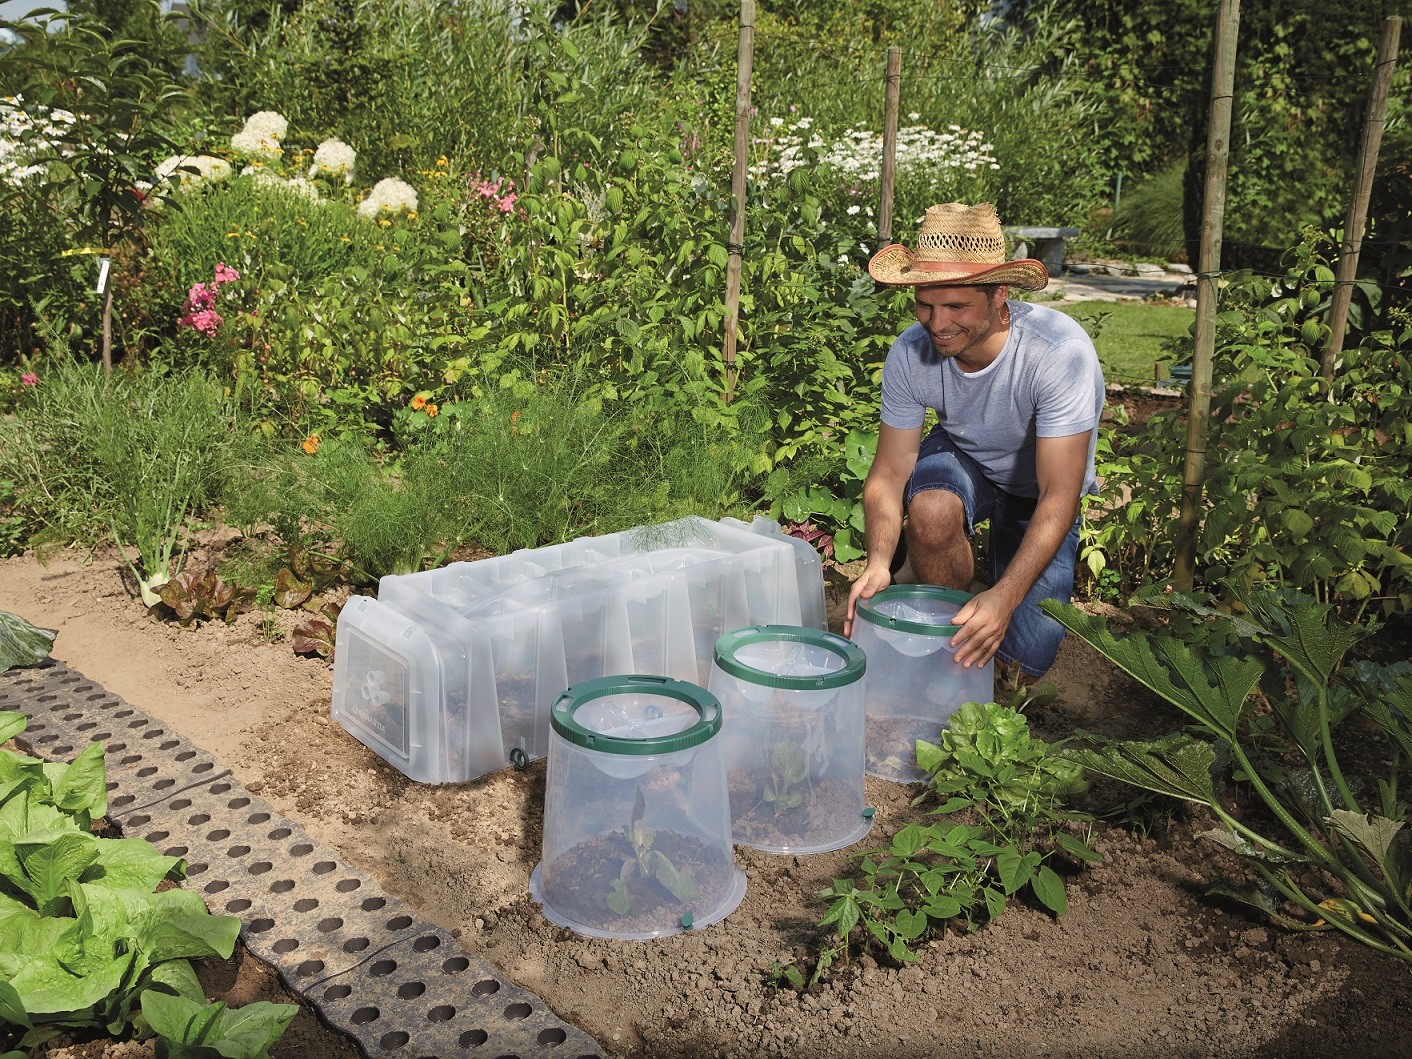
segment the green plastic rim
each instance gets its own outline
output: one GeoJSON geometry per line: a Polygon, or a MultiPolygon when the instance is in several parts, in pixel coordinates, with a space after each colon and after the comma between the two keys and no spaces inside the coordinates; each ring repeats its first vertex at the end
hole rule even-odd
{"type": "Polygon", "coordinates": [[[855,608],[855,615],[871,624],[897,631],[915,634],[938,636],[950,636],[960,631],[961,626],[950,624],[937,624],[892,617],[878,612],[876,608],[879,603],[902,600],[938,600],[963,605],[973,598],[971,594],[952,589],[925,585],[893,585],[866,599],[860,599],[855,608]]]}
{"type": "Polygon", "coordinates": [[[703,687],[680,680],[653,675],[631,674],[590,679],[571,686],[553,704],[550,715],[551,727],[556,734],[577,746],[605,753],[628,756],[645,756],[671,753],[696,747],[714,736],[721,727],[722,713],[718,699],[703,687]],[[665,696],[685,703],[697,712],[698,720],[691,728],[669,735],[637,739],[610,736],[595,732],[578,723],[575,717],[577,710],[591,701],[619,694],[635,694],[665,696]]]}
{"type": "Polygon", "coordinates": [[[782,625],[767,625],[742,628],[722,635],[717,641],[714,656],[716,665],[727,674],[753,684],[784,690],[803,691],[829,690],[849,685],[861,678],[866,670],[866,658],[863,651],[849,640],[819,629],[782,625]],[[843,668],[817,676],[778,674],[757,668],[739,660],[735,653],[752,644],[777,642],[800,643],[832,653],[843,660],[843,668]]]}

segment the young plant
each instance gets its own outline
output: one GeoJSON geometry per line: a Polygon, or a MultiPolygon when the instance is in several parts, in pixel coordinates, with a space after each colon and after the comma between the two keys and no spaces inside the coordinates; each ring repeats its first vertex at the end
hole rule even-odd
{"type": "Polygon", "coordinates": [[[632,897],[631,884],[634,879],[654,880],[667,890],[676,900],[683,902],[691,899],[695,892],[695,884],[689,876],[677,870],[665,854],[652,848],[657,833],[638,824],[645,814],[645,799],[640,786],[636,794],[633,811],[624,832],[632,851],[632,856],[624,860],[618,878],[613,880],[607,900],[608,907],[618,915],[626,915],[630,909],[632,897]]]}
{"type": "Polygon", "coordinates": [[[804,787],[809,779],[808,759],[805,750],[797,743],[787,740],[779,743],[769,751],[770,776],[763,793],[764,800],[772,805],[775,816],[779,815],[802,804],[804,797],[804,787]]]}
{"type": "Polygon", "coordinates": [[[1346,655],[1369,631],[1340,621],[1329,606],[1290,589],[1249,589],[1228,581],[1231,600],[1219,607],[1186,593],[1145,592],[1139,599],[1197,616],[1185,639],[1126,630],[1116,636],[1104,620],[1048,601],[1044,609],[1128,674],[1182,711],[1191,721],[1189,730],[1152,741],[1112,742],[1094,739],[1073,757],[1084,767],[1132,785],[1206,806],[1223,825],[1202,835],[1240,857],[1255,873],[1251,883],[1218,887],[1215,892],[1253,905],[1281,925],[1296,930],[1335,929],[1375,949],[1412,962],[1412,848],[1407,833],[1408,807],[1398,794],[1399,764],[1412,750],[1412,664],[1343,663],[1346,655]],[[1371,778],[1346,774],[1336,749],[1335,730],[1359,712],[1381,730],[1392,756],[1387,775],[1371,778]],[[1253,795],[1269,814],[1265,820],[1237,808],[1238,797],[1218,781],[1229,767],[1234,788],[1253,795]]]}
{"type": "Polygon", "coordinates": [[[917,741],[917,763],[931,774],[927,789],[913,804],[935,799],[934,816],[967,812],[975,822],[942,821],[931,825],[907,824],[887,846],[861,855],[861,881],[837,880],[822,895],[830,904],[820,926],[832,927],[840,943],[823,952],[814,979],[840,955],[847,956],[854,929],[861,926],[863,947],[877,943],[898,963],[917,959],[913,944],[959,918],[970,931],[1001,915],[1010,899],[1025,890],[1058,916],[1068,908],[1067,888],[1052,863],[1063,855],[1082,863],[1101,859],[1087,840],[1069,833],[1071,825],[1088,823],[1087,815],[1063,808],[1064,798],[1083,789],[1082,769],[1060,756],[1059,749],[1030,736],[1024,715],[1007,705],[966,703],[954,714],[938,745],[917,741]]]}

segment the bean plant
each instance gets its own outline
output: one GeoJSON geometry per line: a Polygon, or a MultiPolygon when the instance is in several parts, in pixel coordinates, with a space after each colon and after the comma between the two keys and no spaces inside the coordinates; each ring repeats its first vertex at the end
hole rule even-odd
{"type": "Polygon", "coordinates": [[[1090,817],[1064,806],[1065,799],[1083,790],[1082,769],[1055,747],[1031,736],[1025,717],[1015,708],[994,703],[965,703],[952,717],[936,745],[918,741],[916,762],[930,774],[926,788],[913,804],[932,803],[931,814],[944,819],[928,825],[908,823],[883,847],[861,855],[859,877],[837,880],[822,894],[829,907],[820,925],[831,928],[837,943],[821,951],[813,978],[817,979],[837,959],[848,954],[856,933],[862,949],[876,946],[897,962],[916,961],[915,945],[956,922],[973,931],[1002,914],[1009,902],[1026,893],[1057,916],[1068,911],[1067,887],[1055,866],[1100,860],[1086,832],[1090,817]]]}
{"type": "Polygon", "coordinates": [[[1348,660],[1351,652],[1372,630],[1340,621],[1330,605],[1290,589],[1255,588],[1231,580],[1221,601],[1178,592],[1146,591],[1140,600],[1198,619],[1176,626],[1184,635],[1111,628],[1106,620],[1049,600],[1042,607],[1130,676],[1178,708],[1189,720],[1188,730],[1150,741],[1092,741],[1072,755],[1085,768],[1150,791],[1206,806],[1220,824],[1202,836],[1237,856],[1253,877],[1217,887],[1216,892],[1250,904],[1290,930],[1335,930],[1384,953],[1412,962],[1412,846],[1408,840],[1409,806],[1399,788],[1400,764],[1412,754],[1412,664],[1348,660]],[[1355,747],[1365,768],[1350,772],[1345,764],[1355,747]],[[1252,800],[1262,811],[1254,814],[1242,807],[1252,800]]]}

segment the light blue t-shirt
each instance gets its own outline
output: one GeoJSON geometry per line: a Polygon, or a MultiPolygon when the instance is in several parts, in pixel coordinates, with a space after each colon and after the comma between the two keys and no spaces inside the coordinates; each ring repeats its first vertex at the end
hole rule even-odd
{"type": "Polygon", "coordinates": [[[892,346],[884,364],[881,388],[883,424],[904,430],[922,426],[927,408],[936,409],[939,424],[958,448],[973,458],[997,487],[1013,496],[1038,497],[1035,467],[1036,437],[1064,437],[1092,430],[1084,492],[1098,493],[1094,464],[1098,424],[1104,402],[1105,384],[1094,346],[1084,329],[1069,316],[1044,306],[1008,300],[1011,319],[1009,336],[1000,355],[987,367],[971,374],[959,370],[954,359],[938,356],[924,327],[919,322],[902,333],[892,346]]]}

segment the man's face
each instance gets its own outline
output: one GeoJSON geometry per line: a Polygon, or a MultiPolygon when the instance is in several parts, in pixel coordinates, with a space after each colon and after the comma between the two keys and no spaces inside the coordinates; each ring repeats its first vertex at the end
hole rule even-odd
{"type": "Polygon", "coordinates": [[[917,287],[915,294],[915,311],[917,319],[926,329],[938,354],[943,357],[962,357],[1001,329],[1002,312],[1006,291],[1003,287],[996,291],[993,299],[980,287],[956,286],[917,287]]]}

